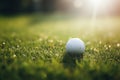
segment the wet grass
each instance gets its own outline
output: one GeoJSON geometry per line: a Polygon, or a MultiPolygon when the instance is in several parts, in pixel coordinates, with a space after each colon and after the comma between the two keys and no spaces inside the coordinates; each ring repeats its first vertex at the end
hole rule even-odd
{"type": "Polygon", "coordinates": [[[39,79],[48,80],[101,80],[119,80],[120,78],[120,38],[119,33],[120,27],[119,18],[102,18],[97,20],[95,25],[91,27],[91,22],[93,22],[89,19],[79,18],[71,18],[63,16],[51,15],[48,16],[44,15],[37,16],[31,15],[33,16],[24,16],[8,17],[10,18],[5,17],[1,17],[0,20],[0,80],[41,80],[39,79]],[[77,37],[80,38],[84,41],[86,45],[86,49],[84,55],[83,53],[83,58],[74,59],[75,61],[73,65],[72,66],[73,61],[70,61],[74,58],[66,57],[65,58],[66,53],[65,52],[65,45],[68,39],[73,37],[77,37]],[[64,60],[68,61],[66,62],[62,61],[64,60]]]}

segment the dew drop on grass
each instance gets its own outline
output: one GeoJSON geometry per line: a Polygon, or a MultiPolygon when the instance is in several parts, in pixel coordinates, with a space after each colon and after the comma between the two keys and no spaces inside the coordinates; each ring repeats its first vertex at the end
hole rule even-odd
{"type": "Polygon", "coordinates": [[[5,42],[1,43],[4,45],[5,45],[5,42]]]}
{"type": "Polygon", "coordinates": [[[53,53],[51,50],[50,53],[53,53]]]}
{"type": "Polygon", "coordinates": [[[117,47],[120,47],[120,44],[118,43],[117,42],[117,47]]]}
{"type": "Polygon", "coordinates": [[[93,48],[90,48],[90,50],[93,50],[93,48]]]}
{"type": "Polygon", "coordinates": [[[35,47],[35,49],[38,49],[40,47],[35,47]]]}
{"type": "Polygon", "coordinates": [[[100,42],[99,40],[99,44],[102,44],[101,40],[100,42]]]}
{"type": "Polygon", "coordinates": [[[21,46],[17,45],[17,49],[18,48],[21,46]]]}
{"type": "Polygon", "coordinates": [[[39,38],[39,41],[43,41],[43,39],[41,38],[39,38]]]}
{"type": "Polygon", "coordinates": [[[111,45],[107,46],[110,48],[111,48],[111,45]]]}
{"type": "Polygon", "coordinates": [[[20,43],[23,41],[19,40],[20,43]]]}
{"type": "Polygon", "coordinates": [[[23,54],[21,54],[25,57],[27,55],[23,54]]]}
{"type": "Polygon", "coordinates": [[[49,43],[53,43],[53,40],[48,40],[49,43]]]}
{"type": "Polygon", "coordinates": [[[94,49],[95,52],[99,52],[99,50],[95,48],[94,49]]]}
{"type": "Polygon", "coordinates": [[[14,53],[13,58],[16,58],[16,55],[14,53]]]}
{"type": "Polygon", "coordinates": [[[105,49],[107,46],[108,45],[104,45],[105,49]]]}
{"type": "Polygon", "coordinates": [[[35,60],[37,58],[33,57],[32,56],[32,60],[35,60]]]}
{"type": "Polygon", "coordinates": [[[1,46],[1,48],[4,48],[6,43],[4,41],[1,46]]]}
{"type": "Polygon", "coordinates": [[[58,55],[60,54],[55,54],[56,57],[60,56],[58,55]]]}
{"type": "Polygon", "coordinates": [[[108,47],[104,48],[107,50],[108,50],[108,47]]]}

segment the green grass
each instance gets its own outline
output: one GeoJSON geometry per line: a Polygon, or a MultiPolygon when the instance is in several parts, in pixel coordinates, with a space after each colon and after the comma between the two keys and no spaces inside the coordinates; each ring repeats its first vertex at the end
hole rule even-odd
{"type": "Polygon", "coordinates": [[[92,26],[91,25],[91,19],[78,18],[74,18],[65,16],[55,15],[39,15],[35,16],[35,15],[30,16],[26,15],[28,16],[5,17],[0,16],[0,80],[42,80],[40,79],[47,80],[119,80],[120,78],[120,24],[120,18],[100,18],[96,21],[96,25],[92,26]],[[82,59],[78,60],[76,60],[74,66],[70,65],[73,63],[71,58],[65,57],[65,45],[68,39],[73,37],[77,37],[80,38],[84,41],[86,45],[86,49],[82,59]],[[64,62],[63,59],[67,60],[69,62],[64,62]]]}

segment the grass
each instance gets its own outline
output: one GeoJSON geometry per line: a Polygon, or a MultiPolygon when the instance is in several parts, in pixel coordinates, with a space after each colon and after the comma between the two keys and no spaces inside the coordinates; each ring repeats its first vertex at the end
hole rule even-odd
{"type": "Polygon", "coordinates": [[[82,18],[74,18],[66,16],[54,15],[36,15],[38,16],[32,15],[27,16],[29,15],[25,16],[5,17],[1,16],[0,21],[0,80],[54,80],[119,80],[120,78],[120,38],[119,34],[120,26],[120,22],[119,24],[120,19],[119,17],[105,18],[101,18],[97,19],[96,24],[97,25],[91,26],[91,20],[87,18],[86,19],[82,18]],[[78,60],[75,60],[75,66],[70,65],[73,63],[70,58],[65,57],[65,45],[68,39],[73,37],[77,37],[80,38],[84,41],[86,45],[86,49],[82,59],[80,59],[80,63],[78,60]],[[64,63],[62,59],[68,60],[68,62],[64,63]]]}

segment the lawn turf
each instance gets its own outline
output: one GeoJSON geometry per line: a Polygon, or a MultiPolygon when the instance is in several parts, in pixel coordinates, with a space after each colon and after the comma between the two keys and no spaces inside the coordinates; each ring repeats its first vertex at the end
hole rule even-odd
{"type": "Polygon", "coordinates": [[[1,16],[0,19],[0,80],[119,80],[120,78],[120,24],[120,18],[118,17],[98,18],[94,25],[90,18],[83,18],[81,17],[75,18],[67,16],[55,15],[20,15],[22,16],[5,17],[1,16]],[[69,65],[73,63],[70,59],[72,58],[69,58],[65,57],[65,45],[68,40],[69,39],[73,37],[77,37],[80,38],[85,42],[86,48],[85,52],[82,59],[80,59],[80,63],[77,59],[75,63],[75,66],[69,65]],[[68,60],[68,62],[63,62],[63,58],[64,59],[68,60]]]}

